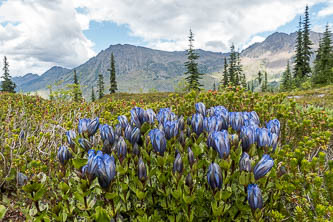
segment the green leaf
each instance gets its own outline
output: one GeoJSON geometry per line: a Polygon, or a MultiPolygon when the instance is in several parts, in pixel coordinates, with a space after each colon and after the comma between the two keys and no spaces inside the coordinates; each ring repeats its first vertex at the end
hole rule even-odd
{"type": "Polygon", "coordinates": [[[87,159],[81,158],[77,158],[79,159],[74,159],[72,160],[73,164],[76,169],[80,169],[82,167],[87,164],[87,159]]]}
{"type": "Polygon", "coordinates": [[[110,218],[107,213],[106,210],[105,210],[100,206],[96,207],[96,209],[95,218],[97,222],[101,222],[110,221],[110,218]]]}
{"type": "Polygon", "coordinates": [[[106,193],[105,196],[106,199],[110,200],[115,198],[118,194],[116,193],[106,193]]]}
{"type": "Polygon", "coordinates": [[[1,205],[0,206],[0,219],[3,219],[7,211],[7,208],[5,206],[1,205]]]}

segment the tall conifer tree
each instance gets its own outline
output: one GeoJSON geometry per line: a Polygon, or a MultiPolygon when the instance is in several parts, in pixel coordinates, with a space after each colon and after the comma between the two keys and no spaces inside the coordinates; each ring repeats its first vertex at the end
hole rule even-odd
{"type": "Polygon", "coordinates": [[[225,56],[224,61],[224,65],[223,76],[223,80],[222,82],[224,87],[228,86],[229,82],[228,75],[228,66],[227,59],[225,56]]]}
{"type": "Polygon", "coordinates": [[[103,75],[101,74],[99,74],[98,79],[98,94],[100,100],[104,95],[104,82],[103,75]]]}
{"type": "Polygon", "coordinates": [[[317,51],[315,62],[313,80],[314,83],[318,84],[333,83],[333,76],[332,78],[333,72],[333,49],[331,35],[328,25],[326,25],[326,28],[322,38],[319,45],[319,49],[317,51]]]}
{"type": "Polygon", "coordinates": [[[280,88],[284,91],[289,91],[291,88],[292,84],[292,80],[290,67],[289,60],[288,60],[286,69],[283,74],[281,86],[283,86],[280,88]]]}
{"type": "Polygon", "coordinates": [[[92,87],[91,97],[91,101],[94,102],[96,100],[95,96],[94,87],[92,87]]]}
{"type": "Polygon", "coordinates": [[[229,78],[229,83],[235,86],[237,84],[238,78],[236,75],[237,75],[237,71],[236,67],[237,63],[237,56],[235,51],[234,44],[232,44],[230,52],[229,60],[228,71],[229,75],[228,80],[229,78]]]}
{"type": "Polygon", "coordinates": [[[190,28],[189,41],[189,48],[187,51],[188,62],[187,60],[185,63],[186,70],[185,75],[187,75],[186,80],[190,89],[199,90],[202,86],[200,83],[200,79],[202,79],[202,75],[200,72],[199,74],[198,65],[196,61],[199,57],[195,52],[193,44],[194,40],[194,37],[191,29],[190,28]]]}
{"type": "Polygon", "coordinates": [[[295,80],[301,78],[303,74],[303,36],[302,25],[301,21],[301,17],[300,16],[299,26],[299,30],[298,28],[297,34],[295,50],[296,53],[294,61],[294,73],[293,73],[295,80]]]}
{"type": "Polygon", "coordinates": [[[110,88],[109,90],[111,94],[116,92],[117,88],[116,75],[115,65],[114,56],[112,52],[110,62],[110,69],[107,70],[110,72],[110,88]]]}
{"type": "Polygon", "coordinates": [[[311,49],[311,45],[313,44],[310,39],[310,26],[309,9],[306,5],[304,18],[303,25],[303,39],[302,43],[303,43],[302,49],[303,65],[303,69],[302,78],[310,76],[311,73],[310,60],[312,53],[311,49]]]}
{"type": "Polygon", "coordinates": [[[74,70],[74,89],[73,87],[74,91],[74,101],[78,102],[78,101],[82,99],[82,94],[78,80],[75,68],[74,70]]]}
{"type": "Polygon", "coordinates": [[[6,56],[4,56],[4,64],[3,69],[4,73],[2,77],[3,81],[1,83],[1,90],[2,92],[6,92],[15,93],[15,90],[16,84],[13,82],[9,73],[9,64],[6,56]]]}

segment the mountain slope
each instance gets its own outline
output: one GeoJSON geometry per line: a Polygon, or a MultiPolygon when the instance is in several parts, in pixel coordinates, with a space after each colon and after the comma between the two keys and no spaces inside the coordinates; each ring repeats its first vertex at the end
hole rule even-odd
{"type": "MultiPolygon", "coordinates": [[[[280,33],[276,32],[266,38],[263,42],[254,44],[250,46],[246,49],[242,51],[241,56],[242,62],[247,78],[250,79],[254,78],[257,74],[259,70],[266,70],[271,80],[277,80],[282,72],[284,71],[288,60],[292,63],[292,59],[295,54],[295,49],[297,34],[296,32],[290,34],[280,33]]],[[[317,50],[319,46],[319,42],[322,35],[322,33],[310,32],[310,38],[313,43],[312,47],[313,51],[317,50]]],[[[312,60],[315,58],[315,53],[314,52],[312,60]]]]}
{"type": "MultiPolygon", "coordinates": [[[[105,92],[108,92],[109,86],[109,73],[107,70],[110,66],[110,57],[112,52],[115,56],[118,90],[125,92],[136,92],[147,91],[151,89],[156,89],[160,91],[173,91],[179,82],[183,81],[185,69],[184,64],[187,58],[186,51],[178,51],[170,52],[151,49],[144,47],[129,45],[128,44],[122,45],[118,44],[101,51],[98,55],[90,59],[85,63],[75,68],[85,97],[90,97],[91,88],[96,86],[98,74],[103,74],[105,85],[105,92]]],[[[263,42],[253,44],[241,52],[241,61],[248,80],[254,79],[257,74],[258,70],[267,71],[269,79],[269,81],[278,80],[281,74],[284,70],[288,60],[292,62],[297,34],[295,33],[288,34],[276,32],[267,37],[263,42]]],[[[14,78],[17,88],[25,92],[34,91],[40,91],[47,92],[47,86],[54,83],[59,80],[62,80],[61,88],[73,82],[73,70],[60,67],[53,67],[42,75],[38,77],[32,73],[25,76],[14,78]]],[[[200,73],[205,73],[203,81],[205,88],[212,88],[214,82],[219,83],[222,73],[224,59],[229,53],[219,53],[206,51],[198,49],[197,52],[200,56],[198,61],[200,73]]],[[[312,47],[314,51],[318,48],[321,33],[310,32],[310,38],[313,43],[312,47]]]]}

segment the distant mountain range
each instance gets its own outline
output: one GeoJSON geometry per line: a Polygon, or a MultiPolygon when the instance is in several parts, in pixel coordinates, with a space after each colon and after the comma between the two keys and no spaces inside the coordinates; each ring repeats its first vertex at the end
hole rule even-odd
{"type": "MultiPolygon", "coordinates": [[[[184,78],[186,55],[186,51],[179,51],[169,52],[125,44],[125,45],[118,44],[101,51],[98,55],[90,59],[85,63],[75,68],[77,72],[79,81],[85,97],[89,98],[92,86],[96,88],[98,74],[103,74],[104,78],[106,94],[108,92],[109,84],[109,72],[106,71],[110,66],[110,57],[112,52],[115,58],[118,87],[119,91],[128,92],[144,92],[154,89],[161,91],[173,91],[184,78]]],[[[292,59],[295,47],[296,33],[287,34],[283,33],[273,33],[262,42],[253,44],[241,52],[241,61],[248,80],[253,79],[259,70],[266,70],[269,75],[269,81],[278,80],[286,65],[288,60],[292,59]]],[[[67,84],[73,83],[73,69],[69,69],[55,66],[41,75],[30,73],[20,77],[14,77],[13,80],[16,83],[18,91],[29,92],[37,92],[45,97],[48,93],[47,85],[53,85],[58,81],[62,81],[59,87],[63,87],[67,84]]],[[[205,88],[212,88],[214,82],[217,83],[221,80],[224,59],[229,53],[219,53],[206,51],[199,49],[195,51],[200,55],[198,62],[200,72],[205,73],[203,83],[205,88]]],[[[310,38],[314,44],[312,46],[315,51],[318,47],[320,38],[322,34],[311,32],[310,38]]]]}

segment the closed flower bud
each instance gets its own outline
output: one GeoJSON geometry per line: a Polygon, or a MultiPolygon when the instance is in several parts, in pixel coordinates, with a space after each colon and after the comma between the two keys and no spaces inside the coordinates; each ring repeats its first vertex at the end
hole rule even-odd
{"type": "Polygon", "coordinates": [[[28,181],[28,177],[24,174],[19,172],[18,174],[17,172],[17,183],[20,187],[21,186],[25,185],[28,181]]]}
{"type": "Polygon", "coordinates": [[[178,128],[180,131],[184,130],[185,126],[184,118],[182,115],[178,120],[178,128]]]}
{"type": "Polygon", "coordinates": [[[90,141],[84,138],[79,138],[78,141],[79,145],[85,150],[87,151],[92,148],[92,145],[90,141]]]}
{"type": "Polygon", "coordinates": [[[134,127],[131,132],[130,141],[132,144],[133,146],[135,143],[139,143],[139,142],[141,139],[141,133],[139,128],[135,127],[134,127]]]}
{"type": "Polygon", "coordinates": [[[110,144],[109,140],[105,140],[103,143],[103,151],[104,153],[111,154],[112,150],[112,144],[110,144]]]}
{"type": "Polygon", "coordinates": [[[249,113],[250,115],[250,120],[253,120],[256,125],[259,125],[260,123],[259,117],[255,111],[253,111],[249,113]]]}
{"type": "Polygon", "coordinates": [[[133,153],[138,156],[140,155],[140,149],[137,143],[136,142],[133,146],[133,153]]]}
{"type": "MultiPolygon", "coordinates": [[[[117,124],[115,128],[115,136],[116,134],[115,138],[116,136],[120,137],[122,134],[122,129],[121,124],[117,124]]],[[[117,140],[116,137],[115,140],[117,140]]]]}
{"type": "Polygon", "coordinates": [[[267,154],[264,154],[260,161],[257,164],[254,168],[253,171],[255,179],[257,180],[263,177],[270,171],[274,164],[274,162],[272,158],[267,154]]]}
{"type": "Polygon", "coordinates": [[[214,107],[214,115],[220,118],[222,122],[222,128],[220,129],[228,130],[229,122],[229,113],[227,109],[223,106],[218,106],[214,107]]]}
{"type": "Polygon", "coordinates": [[[115,161],[112,155],[110,156],[106,154],[104,154],[102,158],[97,158],[96,160],[98,168],[97,169],[96,174],[98,178],[98,181],[101,187],[105,189],[108,188],[111,182],[114,178],[116,174],[116,170],[115,161]]]}
{"type": "Polygon", "coordinates": [[[194,154],[190,147],[188,147],[188,159],[191,169],[195,161],[194,156],[194,154]]]}
{"type": "Polygon", "coordinates": [[[244,122],[242,113],[240,112],[231,112],[229,116],[229,122],[231,126],[233,129],[234,130],[238,132],[240,131],[242,127],[244,122]]]}
{"type": "Polygon", "coordinates": [[[228,134],[226,130],[222,130],[224,131],[213,132],[208,139],[207,144],[209,144],[209,146],[212,146],[217,153],[218,153],[220,158],[225,158],[229,155],[230,151],[230,145],[229,138],[228,134]]]}
{"type": "Polygon", "coordinates": [[[270,136],[270,146],[272,146],[273,150],[273,152],[275,152],[278,142],[278,135],[275,133],[271,133],[270,136]]]}
{"type": "Polygon", "coordinates": [[[25,137],[25,133],[23,129],[20,131],[19,137],[22,141],[25,137]]]}
{"type": "Polygon", "coordinates": [[[121,162],[125,159],[127,152],[127,146],[125,141],[123,137],[120,137],[117,144],[117,154],[120,161],[121,162]]]}
{"type": "Polygon", "coordinates": [[[233,134],[229,136],[229,138],[231,142],[232,145],[237,146],[238,146],[239,140],[239,138],[237,134],[233,134]]]}
{"type": "Polygon", "coordinates": [[[240,139],[242,142],[243,153],[244,152],[248,152],[251,146],[251,145],[255,143],[256,133],[254,128],[253,127],[249,127],[243,126],[240,133],[240,139]]]}
{"type": "Polygon", "coordinates": [[[193,184],[193,180],[191,174],[192,173],[188,173],[187,177],[186,175],[185,183],[188,187],[192,188],[193,184]]]}
{"type": "Polygon", "coordinates": [[[105,140],[108,140],[109,144],[113,144],[115,139],[114,137],[114,133],[112,127],[107,124],[105,124],[100,127],[100,135],[103,142],[105,142],[105,140]]]}
{"type": "Polygon", "coordinates": [[[82,119],[79,120],[78,129],[79,134],[83,135],[87,133],[88,131],[88,124],[92,121],[89,119],[84,119],[86,118],[82,119]]]}
{"type": "MultiPolygon", "coordinates": [[[[118,116],[117,118],[120,125],[122,129],[125,129],[128,124],[129,124],[126,116],[124,115],[120,115],[122,116],[118,116]]],[[[118,135],[120,136],[119,133],[118,135]]]]}
{"type": "Polygon", "coordinates": [[[72,155],[66,146],[60,146],[58,151],[57,156],[60,162],[63,166],[67,163],[70,158],[72,158],[72,155]]]}
{"type": "Polygon", "coordinates": [[[133,108],[130,112],[131,112],[131,123],[136,126],[136,127],[141,128],[141,126],[144,122],[145,118],[145,113],[144,109],[137,107],[133,108]]]}
{"type": "Polygon", "coordinates": [[[265,128],[257,128],[256,131],[257,139],[257,143],[258,147],[268,147],[270,146],[271,138],[271,134],[269,130],[265,128]]]}
{"type": "Polygon", "coordinates": [[[271,133],[275,133],[275,134],[279,135],[280,131],[280,124],[279,120],[275,119],[274,120],[270,120],[266,125],[267,129],[269,129],[271,133]]]}
{"type": "Polygon", "coordinates": [[[149,132],[149,135],[153,148],[155,151],[156,152],[163,156],[166,149],[166,141],[165,134],[164,132],[159,130],[160,129],[154,129],[149,132]]]}
{"type": "Polygon", "coordinates": [[[215,109],[216,108],[212,107],[206,110],[207,117],[208,116],[214,116],[214,113],[215,109]]]}
{"type": "Polygon", "coordinates": [[[96,118],[90,122],[87,127],[88,127],[88,136],[91,137],[96,133],[99,127],[99,120],[100,119],[96,118]]]}
{"type": "Polygon", "coordinates": [[[169,140],[170,139],[176,136],[177,136],[178,132],[178,125],[177,121],[165,121],[163,126],[166,138],[167,139],[169,140]]]}
{"type": "Polygon", "coordinates": [[[259,187],[255,184],[249,184],[247,189],[248,195],[247,194],[248,202],[252,210],[261,209],[263,207],[263,203],[261,191],[259,187]]]}
{"type": "Polygon", "coordinates": [[[187,127],[186,134],[187,137],[190,137],[192,132],[191,127],[187,127]]]}
{"type": "Polygon", "coordinates": [[[138,175],[139,179],[141,182],[145,182],[147,178],[147,172],[146,167],[142,159],[142,158],[139,159],[138,168],[138,175]]]}
{"type": "Polygon", "coordinates": [[[131,135],[133,127],[129,124],[128,124],[125,129],[124,134],[125,138],[130,141],[131,137],[131,135]]]}
{"type": "Polygon", "coordinates": [[[245,152],[243,152],[241,158],[239,162],[239,165],[240,171],[245,171],[250,172],[251,170],[251,165],[250,156],[245,152]]]}
{"type": "Polygon", "coordinates": [[[74,141],[76,137],[76,133],[72,130],[70,130],[66,132],[67,141],[70,146],[73,147],[75,146],[75,141],[74,141]]]}
{"type": "Polygon", "coordinates": [[[222,173],[221,169],[219,165],[215,163],[211,163],[208,170],[207,177],[208,183],[213,190],[220,189],[222,188],[222,173]]]}
{"type": "Polygon", "coordinates": [[[197,113],[192,116],[192,121],[191,126],[192,124],[192,130],[198,135],[196,136],[200,136],[200,135],[203,131],[203,115],[199,113],[197,113]]]}
{"type": "Polygon", "coordinates": [[[183,163],[182,158],[179,152],[177,150],[176,154],[176,158],[173,165],[173,173],[178,172],[180,175],[183,171],[183,163]]]}
{"type": "Polygon", "coordinates": [[[156,117],[156,116],[155,112],[151,109],[147,109],[145,112],[146,116],[145,114],[145,122],[147,122],[151,124],[153,124],[156,117]]]}
{"type": "Polygon", "coordinates": [[[189,118],[188,116],[187,121],[187,125],[190,126],[191,126],[192,121],[190,116],[189,118]]]}
{"type": "Polygon", "coordinates": [[[178,141],[179,139],[179,143],[183,146],[185,146],[185,135],[183,131],[180,131],[178,141]]]}
{"type": "Polygon", "coordinates": [[[206,109],[205,105],[201,102],[195,104],[196,112],[196,113],[200,113],[202,116],[206,116],[206,109]]]}

